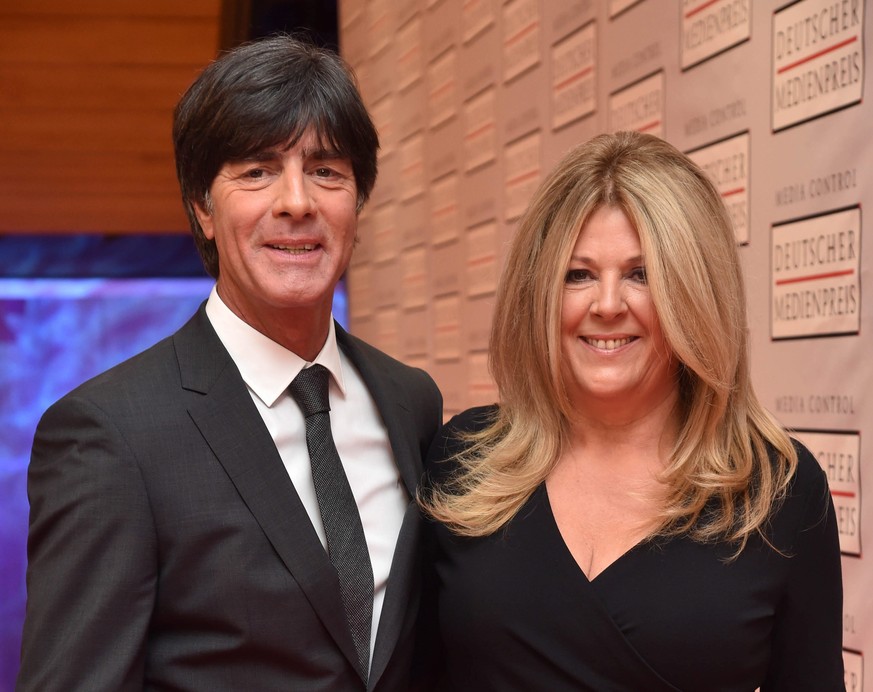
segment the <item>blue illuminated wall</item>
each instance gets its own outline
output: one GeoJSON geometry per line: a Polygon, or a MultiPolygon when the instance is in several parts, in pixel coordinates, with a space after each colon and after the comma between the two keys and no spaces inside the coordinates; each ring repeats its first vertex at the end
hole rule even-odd
{"type": "Polygon", "coordinates": [[[163,338],[183,324],[207,296],[212,283],[204,273],[189,236],[128,236],[124,237],[84,236],[58,237],[0,236],[0,449],[0,691],[12,690],[18,667],[21,629],[24,614],[27,522],[26,469],[35,428],[43,411],[55,400],[85,380],[163,338]]]}
{"type": "MultiPolygon", "coordinates": [[[[212,282],[204,273],[189,236],[114,236],[40,237],[0,236],[0,477],[0,692],[12,690],[17,671],[25,600],[26,540],[28,513],[26,471],[35,427],[43,411],[55,400],[85,380],[145,348],[176,330],[193,314],[209,292],[212,282]]],[[[346,324],[345,293],[341,286],[334,307],[336,318],[346,324]]]]}

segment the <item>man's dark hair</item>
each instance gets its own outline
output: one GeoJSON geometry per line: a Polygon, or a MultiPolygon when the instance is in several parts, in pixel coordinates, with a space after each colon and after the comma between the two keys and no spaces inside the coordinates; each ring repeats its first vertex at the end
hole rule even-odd
{"type": "Polygon", "coordinates": [[[175,109],[173,132],[176,166],[183,201],[197,246],[207,271],[215,278],[219,276],[218,255],[215,242],[206,238],[195,214],[195,203],[209,210],[208,190],[223,165],[277,146],[296,143],[310,126],[324,143],[351,160],[357,188],[357,210],[361,210],[373,189],[377,173],[378,136],[361,98],[351,68],[335,53],[289,35],[277,35],[244,44],[222,55],[205,69],[182,97],[175,109]]]}

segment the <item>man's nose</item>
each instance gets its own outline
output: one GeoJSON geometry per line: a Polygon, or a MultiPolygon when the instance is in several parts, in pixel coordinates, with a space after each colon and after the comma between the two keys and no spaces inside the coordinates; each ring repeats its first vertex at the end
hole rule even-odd
{"type": "Polygon", "coordinates": [[[278,182],[276,198],[274,204],[274,214],[278,216],[287,215],[296,219],[305,217],[314,213],[316,208],[315,200],[312,194],[312,185],[302,170],[286,169],[282,173],[278,182]]]}

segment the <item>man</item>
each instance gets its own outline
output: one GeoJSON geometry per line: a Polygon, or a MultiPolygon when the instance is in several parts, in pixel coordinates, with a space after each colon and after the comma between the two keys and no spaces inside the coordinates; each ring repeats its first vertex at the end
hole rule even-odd
{"type": "Polygon", "coordinates": [[[27,607],[18,690],[408,690],[412,686],[414,633],[421,590],[415,487],[421,473],[421,460],[441,420],[441,397],[432,380],[345,333],[331,318],[332,294],[352,255],[358,215],[375,182],[378,138],[347,68],[336,55],[287,37],[275,37],[240,47],[211,64],[184,95],[175,111],[174,134],[178,178],[198,249],[217,284],[204,305],[178,333],[73,391],[46,411],[36,433],[27,485],[31,505],[27,607]],[[310,414],[291,392],[312,363],[329,370],[330,421],[353,517],[331,518],[331,494],[320,491],[310,460],[310,414]],[[338,561],[339,546],[362,528],[356,561],[338,561]]]}

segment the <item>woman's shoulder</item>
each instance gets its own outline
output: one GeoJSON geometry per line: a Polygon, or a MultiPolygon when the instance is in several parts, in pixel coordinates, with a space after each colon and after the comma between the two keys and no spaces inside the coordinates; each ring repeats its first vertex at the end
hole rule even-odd
{"type": "Polygon", "coordinates": [[[454,416],[445,424],[443,429],[446,434],[462,435],[480,431],[492,423],[499,409],[495,403],[490,405],[473,407],[459,413],[454,416]]]}
{"type": "Polygon", "coordinates": [[[798,461],[797,467],[789,485],[791,495],[808,497],[812,496],[820,498],[829,496],[828,478],[825,471],[811,451],[801,442],[792,436],[791,441],[797,453],[798,461]]]}
{"type": "Polygon", "coordinates": [[[451,475],[457,468],[456,457],[467,449],[470,443],[469,438],[484,429],[493,421],[498,410],[497,404],[470,408],[455,415],[444,424],[432,442],[425,463],[425,467],[432,479],[444,479],[451,475]]]}
{"type": "MultiPolygon", "coordinates": [[[[789,482],[784,499],[778,506],[776,511],[778,518],[773,521],[773,527],[782,526],[782,540],[792,546],[802,533],[817,528],[828,521],[832,501],[826,473],[812,452],[795,438],[791,439],[797,453],[798,463],[795,472],[789,482]]],[[[774,452],[770,449],[771,459],[774,452]]]]}

